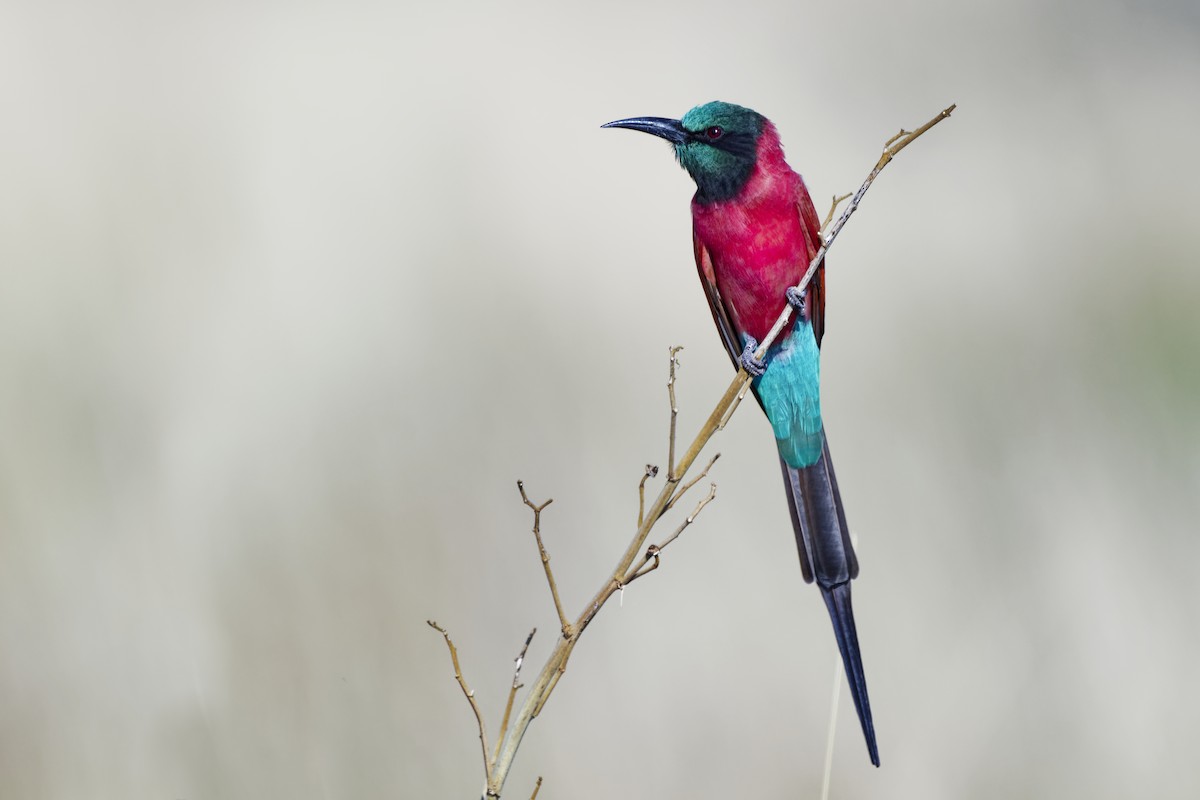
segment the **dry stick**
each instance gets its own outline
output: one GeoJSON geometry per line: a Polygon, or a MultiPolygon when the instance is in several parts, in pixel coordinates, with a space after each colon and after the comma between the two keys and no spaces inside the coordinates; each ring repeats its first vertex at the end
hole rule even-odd
{"type": "Polygon", "coordinates": [[[632,574],[624,581],[625,585],[629,585],[635,580],[659,568],[661,564],[660,555],[660,547],[656,544],[652,544],[647,547],[642,563],[631,568],[632,574]],[[653,559],[653,564],[649,566],[645,565],[653,559]]]}
{"type": "MultiPolygon", "coordinates": [[[[840,196],[834,195],[832,199],[832,203],[829,211],[823,221],[820,228],[822,232],[827,228],[832,220],[838,206],[845,200],[852,195],[848,193],[840,196]]],[[[885,147],[893,141],[894,139],[888,142],[885,147]]]]}
{"type": "Polygon", "coordinates": [[[556,584],[551,569],[549,556],[544,546],[540,533],[540,512],[553,502],[552,498],[537,506],[529,500],[524,489],[523,481],[518,480],[517,484],[524,504],[533,510],[534,515],[533,530],[546,576],[564,636],[570,636],[570,625],[564,612],[556,584]]]}
{"type": "Polygon", "coordinates": [[[738,378],[733,382],[677,465],[674,476],[668,475],[666,483],[650,507],[641,525],[611,575],[578,617],[572,635],[561,637],[529,690],[516,718],[503,741],[485,792],[488,796],[499,796],[516,752],[531,721],[538,714],[564,672],[568,660],[580,635],[608,599],[623,585],[622,580],[640,551],[654,525],[664,513],[682,476],[686,474],[724,415],[724,410],[733,402],[742,386],[742,379],[750,376],[741,370],[738,378]]]}
{"type": "Polygon", "coordinates": [[[687,527],[691,525],[699,514],[709,502],[715,499],[717,486],[714,483],[710,485],[710,491],[704,498],[700,500],[696,507],[692,512],[677,528],[673,533],[658,546],[658,550],[660,551],[670,544],[682,534],[687,527]]]}
{"type": "Polygon", "coordinates": [[[542,708],[564,673],[567,665],[567,658],[564,658],[561,664],[559,664],[554,674],[542,696],[533,711],[533,717],[538,716],[541,712],[542,708]]]}
{"type": "MultiPolygon", "coordinates": [[[[879,174],[896,155],[913,141],[942,120],[948,118],[957,105],[953,103],[929,121],[912,132],[903,131],[889,139],[881,156],[859,189],[855,192],[848,205],[830,231],[796,288],[799,292],[803,292],[812,279],[823,260],[825,254],[832,245],[849,218],[857,209],[863,197],[879,174]]],[[[754,354],[757,360],[763,359],[769,346],[791,319],[793,310],[789,303],[785,308],[770,331],[754,354]]]]}
{"type": "Polygon", "coordinates": [[[672,346],[669,350],[670,359],[669,368],[669,376],[667,385],[670,407],[669,438],[668,466],[667,473],[668,477],[673,477],[675,473],[675,458],[676,426],[678,410],[675,392],[676,369],[679,364],[678,353],[684,348],[680,346],[672,346]]]}
{"type": "Polygon", "coordinates": [[[512,709],[517,691],[524,686],[519,683],[519,674],[528,649],[537,630],[535,626],[527,637],[515,661],[513,678],[496,743],[496,748],[492,755],[491,760],[494,765],[499,753],[499,747],[506,733],[512,709]]]}
{"type": "Polygon", "coordinates": [[[645,503],[645,485],[647,480],[656,476],[658,472],[658,467],[647,463],[644,474],[638,486],[639,498],[639,504],[637,526],[640,527],[643,523],[645,503]]]}
{"type": "Polygon", "coordinates": [[[750,389],[751,383],[746,381],[734,400],[729,406],[724,415],[717,425],[717,431],[723,431],[734,413],[750,389]]]}
{"type": "MultiPolygon", "coordinates": [[[[912,133],[902,128],[899,132],[885,143],[885,149],[898,140],[906,136],[912,135],[912,133]]],[[[951,110],[954,109],[952,105],[951,110]]]]}
{"type": "Polygon", "coordinates": [[[623,583],[628,585],[637,579],[659,568],[661,552],[674,541],[693,523],[705,506],[715,499],[717,486],[714,482],[710,487],[709,493],[700,501],[690,515],[660,544],[653,544],[648,547],[641,563],[631,569],[623,583]],[[650,566],[646,566],[652,559],[654,563],[650,566]]]}
{"type": "Polygon", "coordinates": [[[542,776],[538,776],[535,787],[531,796],[530,800],[536,800],[538,794],[540,790],[543,780],[542,776]]]}
{"type": "MultiPolygon", "coordinates": [[[[611,596],[623,585],[622,581],[645,543],[653,526],[666,511],[678,485],[711,437],[728,422],[729,410],[743,397],[751,378],[743,369],[739,371],[674,469],[668,473],[666,483],[652,504],[611,575],[580,614],[570,635],[564,632],[532,686],[513,724],[500,745],[500,754],[488,779],[486,794],[498,798],[518,748],[532,720],[540,711],[565,669],[568,658],[583,631],[611,596]]],[[[805,290],[830,247],[879,173],[901,150],[936,124],[949,116],[956,106],[952,105],[911,133],[903,133],[889,141],[882,155],[812,260],[796,288],[801,292],[805,290]]],[[[792,306],[785,304],[783,311],[755,354],[760,360],[791,318],[792,306]]]]}
{"type": "Polygon", "coordinates": [[[692,480],[682,486],[667,506],[668,511],[673,508],[676,504],[686,493],[692,487],[706,476],[715,463],[720,457],[721,453],[717,452],[709,461],[702,471],[692,480]]]}
{"type": "Polygon", "coordinates": [[[489,783],[493,772],[493,761],[489,761],[489,752],[483,717],[473,692],[468,686],[462,674],[458,658],[457,650],[446,630],[432,620],[427,620],[427,624],[437,631],[442,634],[449,650],[456,678],[474,713],[477,720],[485,770],[489,783]]]}

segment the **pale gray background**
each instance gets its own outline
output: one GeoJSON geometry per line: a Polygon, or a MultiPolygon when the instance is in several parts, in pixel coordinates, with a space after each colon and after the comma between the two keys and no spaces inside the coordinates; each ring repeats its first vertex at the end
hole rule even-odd
{"type": "MultiPolygon", "coordinates": [[[[641,464],[665,458],[665,348],[683,343],[681,428],[692,432],[730,378],[691,264],[688,180],[662,142],[598,124],[634,114],[676,115],[717,97],[753,106],[773,118],[819,203],[858,184],[886,137],[956,101],[960,110],[888,169],[830,257],[825,414],[864,568],[855,595],[884,768],[870,769],[848,705],[843,705],[833,781],[837,798],[1194,797],[1200,794],[1197,657],[1200,652],[1200,404],[1196,142],[1200,124],[1200,15],[1194,2],[777,2],[416,4],[401,2],[6,3],[0,14],[0,790],[2,798],[477,798],[478,741],[430,616],[449,627],[495,732],[515,649],[536,623],[533,668],[546,656],[556,626],[514,480],[523,476],[535,498],[555,497],[543,524],[567,605],[578,612],[629,537],[641,464]]],[[[541,798],[812,797],[819,787],[835,645],[817,591],[801,583],[768,426],[748,405],[720,438],[719,497],[653,576],[598,618],[520,754],[505,796],[526,798],[538,773],[547,777],[541,798]]]]}

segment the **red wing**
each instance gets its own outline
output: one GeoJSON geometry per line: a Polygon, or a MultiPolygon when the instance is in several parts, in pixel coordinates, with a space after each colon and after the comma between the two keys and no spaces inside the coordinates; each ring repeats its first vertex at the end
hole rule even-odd
{"type": "MultiPolygon", "coordinates": [[[[802,230],[807,246],[807,256],[810,263],[822,245],[819,219],[807,189],[801,184],[797,205],[802,230]]],[[[820,346],[824,334],[825,300],[825,263],[823,259],[807,290],[808,296],[807,306],[817,344],[820,346]]]]}
{"type": "Polygon", "coordinates": [[[725,306],[718,289],[710,255],[707,249],[694,233],[694,254],[699,274],[714,321],[735,368],[740,367],[739,360],[742,350],[741,341],[734,326],[729,311],[725,306]]]}

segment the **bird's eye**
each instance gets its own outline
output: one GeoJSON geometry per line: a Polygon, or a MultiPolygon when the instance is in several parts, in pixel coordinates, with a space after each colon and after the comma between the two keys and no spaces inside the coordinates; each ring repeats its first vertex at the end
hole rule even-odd
{"type": "Polygon", "coordinates": [[[724,131],[722,127],[714,125],[707,128],[705,134],[709,140],[716,140],[722,137],[724,133],[724,131]]]}

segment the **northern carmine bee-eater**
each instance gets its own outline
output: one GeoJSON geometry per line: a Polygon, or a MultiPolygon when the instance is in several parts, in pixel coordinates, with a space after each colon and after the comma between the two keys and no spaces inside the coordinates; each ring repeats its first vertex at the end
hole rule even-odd
{"type": "Polygon", "coordinates": [[[819,349],[824,332],[825,306],[824,263],[803,294],[794,290],[821,246],[820,222],[804,181],[786,162],[777,130],[769,120],[753,110],[725,102],[711,102],[692,109],[680,119],[641,117],[618,120],[602,126],[634,129],[660,137],[673,144],[676,157],[698,187],[691,204],[695,261],[714,321],[732,361],[753,375],[753,391],[774,429],[804,579],[816,582],[826,603],[872,764],[880,764],[852,607],[850,581],[859,574],[822,421],[819,392],[819,349]],[[788,302],[798,311],[760,362],[753,354],[788,302]]]}

